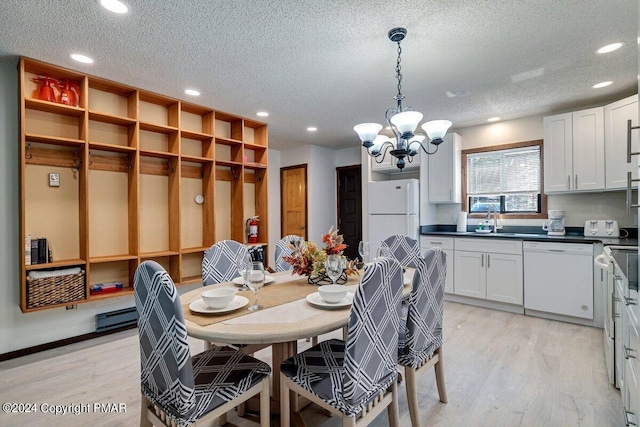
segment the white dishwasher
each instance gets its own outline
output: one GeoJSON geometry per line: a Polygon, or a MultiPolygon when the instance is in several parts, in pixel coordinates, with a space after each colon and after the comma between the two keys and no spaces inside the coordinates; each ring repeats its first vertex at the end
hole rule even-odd
{"type": "Polygon", "coordinates": [[[523,264],[524,276],[524,305],[525,309],[588,319],[593,319],[593,244],[530,242],[523,242],[524,260],[523,264]]]}

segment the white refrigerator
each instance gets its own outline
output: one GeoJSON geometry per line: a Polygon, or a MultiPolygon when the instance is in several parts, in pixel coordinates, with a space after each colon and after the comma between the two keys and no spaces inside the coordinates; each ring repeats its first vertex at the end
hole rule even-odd
{"type": "Polygon", "coordinates": [[[381,241],[395,234],[404,234],[418,241],[419,235],[419,181],[415,179],[396,180],[369,182],[368,187],[368,226],[371,258],[375,257],[381,241]]]}

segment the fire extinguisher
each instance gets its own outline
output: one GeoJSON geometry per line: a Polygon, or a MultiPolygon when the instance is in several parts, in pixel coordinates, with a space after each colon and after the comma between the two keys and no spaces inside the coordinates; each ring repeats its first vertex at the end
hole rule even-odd
{"type": "Polygon", "coordinates": [[[259,220],[258,216],[254,216],[249,218],[246,222],[246,231],[248,238],[248,243],[258,243],[258,224],[259,220]]]}

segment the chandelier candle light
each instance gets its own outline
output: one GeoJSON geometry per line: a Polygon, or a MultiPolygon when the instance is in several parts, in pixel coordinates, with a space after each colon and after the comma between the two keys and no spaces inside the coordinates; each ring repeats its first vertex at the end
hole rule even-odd
{"type": "Polygon", "coordinates": [[[401,171],[405,166],[405,159],[411,163],[413,158],[421,149],[428,155],[433,154],[437,151],[438,145],[443,142],[443,138],[452,123],[447,120],[435,120],[424,123],[421,126],[427,136],[414,133],[423,116],[420,112],[414,111],[412,107],[403,108],[402,101],[405,97],[401,92],[401,83],[402,79],[401,68],[401,41],[406,37],[407,29],[398,27],[390,30],[388,34],[389,39],[398,44],[398,55],[396,67],[396,74],[398,93],[394,97],[397,103],[396,108],[391,108],[386,111],[385,117],[388,124],[395,137],[395,141],[387,136],[378,134],[383,126],[376,123],[363,123],[354,127],[369,155],[375,159],[377,163],[382,163],[389,148],[391,155],[397,158],[397,166],[401,171]],[[427,137],[429,138],[429,142],[435,146],[434,151],[430,152],[423,146],[422,141],[427,137]]]}

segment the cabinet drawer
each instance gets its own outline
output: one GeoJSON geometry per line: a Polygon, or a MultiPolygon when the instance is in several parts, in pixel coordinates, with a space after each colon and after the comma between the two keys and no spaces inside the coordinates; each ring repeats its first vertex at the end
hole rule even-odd
{"type": "Polygon", "coordinates": [[[450,237],[426,236],[420,236],[420,242],[421,252],[429,248],[434,247],[438,247],[444,250],[453,250],[454,246],[454,238],[450,237]]]}
{"type": "Polygon", "coordinates": [[[477,238],[456,238],[454,245],[456,250],[461,250],[479,252],[487,252],[511,254],[522,254],[522,241],[514,239],[492,239],[484,237],[479,237],[477,238]]]}

